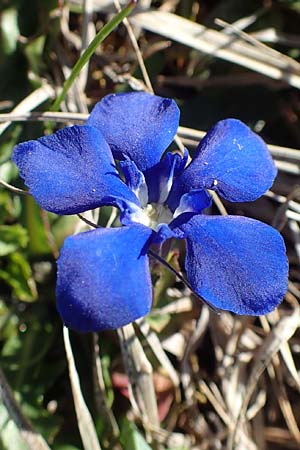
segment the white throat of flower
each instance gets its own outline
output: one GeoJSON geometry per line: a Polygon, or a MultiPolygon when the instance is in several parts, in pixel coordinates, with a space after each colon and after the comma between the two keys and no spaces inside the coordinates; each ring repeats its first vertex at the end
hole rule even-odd
{"type": "Polygon", "coordinates": [[[146,205],[146,207],[137,209],[132,213],[130,215],[131,220],[138,223],[142,224],[153,229],[153,230],[157,230],[158,226],[163,223],[168,225],[173,219],[173,214],[167,206],[160,204],[155,203],[151,203],[146,205]]]}

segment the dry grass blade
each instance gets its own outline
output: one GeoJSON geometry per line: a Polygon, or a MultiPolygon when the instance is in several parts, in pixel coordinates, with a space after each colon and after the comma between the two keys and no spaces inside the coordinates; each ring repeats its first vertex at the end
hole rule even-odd
{"type": "Polygon", "coordinates": [[[284,161],[277,161],[279,160],[275,161],[275,164],[278,169],[278,170],[294,175],[300,175],[300,168],[298,164],[296,164],[284,161]]]}
{"type": "Polygon", "coordinates": [[[156,333],[152,331],[147,323],[144,319],[140,319],[137,323],[142,333],[154,354],[172,381],[174,386],[178,387],[180,382],[178,375],[165,352],[159,339],[156,333]]]}
{"type": "MultiPolygon", "coordinates": [[[[280,159],[298,162],[300,161],[300,149],[297,149],[280,146],[275,145],[271,144],[267,144],[270,152],[275,159],[280,159]]],[[[205,131],[180,126],[178,129],[178,135],[183,139],[190,139],[192,146],[197,146],[206,133],[205,131]]],[[[0,119],[1,121],[1,114],[0,119]]]]}
{"type": "Polygon", "coordinates": [[[281,428],[273,427],[266,427],[264,430],[265,435],[267,442],[268,440],[271,444],[275,444],[276,448],[287,450],[288,449],[292,449],[297,450],[299,449],[299,445],[293,441],[292,437],[289,431],[281,428]]]}
{"type": "Polygon", "coordinates": [[[285,54],[282,58],[275,57],[267,52],[263,52],[247,42],[242,40],[208,28],[202,25],[193,22],[171,13],[160,11],[150,11],[133,15],[130,20],[134,25],[139,26],[149,31],[156,33],[202,52],[243,66],[277,80],[282,80],[294,87],[300,89],[300,65],[296,66],[295,60],[292,64],[287,63],[285,54]]]}
{"type": "Polygon", "coordinates": [[[134,328],[132,324],[130,324],[118,330],[125,369],[127,373],[129,383],[129,387],[132,395],[131,402],[134,409],[138,408],[139,413],[144,423],[146,429],[159,427],[159,422],[157,405],[153,381],[152,374],[152,367],[146,356],[142,346],[137,337],[134,328]]]}
{"type": "MultiPolygon", "coordinates": [[[[93,0],[84,0],[84,7],[82,28],[81,51],[83,52],[94,38],[96,34],[96,30],[93,21],[93,0]]],[[[87,63],[85,67],[84,67],[79,75],[78,79],[80,83],[81,90],[84,91],[87,82],[89,71],[89,63],[87,63]]]]}
{"type": "Polygon", "coordinates": [[[275,158],[279,158],[291,160],[300,161],[300,151],[299,149],[295,149],[269,144],[268,146],[271,153],[275,158]]]}
{"type": "Polygon", "coordinates": [[[21,436],[30,449],[41,450],[51,450],[47,443],[40,434],[37,433],[33,428],[31,424],[26,417],[24,417],[20,408],[16,401],[9,385],[3,372],[0,367],[0,399],[3,403],[8,412],[11,419],[13,420],[19,431],[21,436]]]}
{"type": "Polygon", "coordinates": [[[288,343],[284,343],[281,348],[280,351],[283,359],[285,363],[286,367],[294,382],[299,392],[300,392],[300,379],[299,374],[296,368],[294,360],[289,346],[288,343]]]}
{"type": "Polygon", "coordinates": [[[275,367],[276,379],[277,383],[276,384],[276,391],[278,395],[278,401],[282,412],[288,427],[295,441],[300,445],[300,432],[298,426],[290,401],[288,397],[286,388],[283,379],[282,371],[279,360],[278,358],[278,363],[275,367]]]}
{"type": "MultiPolygon", "coordinates": [[[[201,379],[199,382],[199,387],[210,403],[211,403],[218,415],[227,426],[229,430],[234,428],[234,420],[225,409],[222,403],[225,403],[218,400],[220,399],[216,397],[208,385],[201,379]]],[[[238,435],[242,442],[245,450],[258,450],[255,444],[246,435],[242,429],[238,429],[238,435]]]]}
{"type": "MultiPolygon", "coordinates": [[[[278,354],[274,354],[272,361],[272,365],[268,366],[268,370],[272,384],[273,384],[273,389],[277,394],[277,399],[284,418],[289,429],[295,441],[299,444],[300,442],[300,433],[297,424],[287,393],[284,382],[282,368],[280,359],[278,354]]],[[[279,313],[276,309],[274,312],[267,317],[263,316],[260,319],[262,325],[265,332],[269,333],[271,329],[268,321],[277,323],[280,319],[279,313]]],[[[283,356],[289,348],[288,342],[286,341],[280,346],[280,352],[283,356]]]]}
{"type": "Polygon", "coordinates": [[[275,28],[266,28],[268,29],[263,29],[256,32],[250,34],[256,39],[262,42],[273,43],[279,43],[287,46],[294,47],[299,47],[300,45],[300,40],[299,35],[295,34],[290,34],[276,30],[275,28]]]}
{"type": "Polygon", "coordinates": [[[54,121],[59,123],[74,122],[82,123],[88,118],[88,114],[79,113],[73,112],[53,112],[49,111],[43,112],[22,112],[13,110],[12,113],[0,114],[0,122],[30,121],[54,121]]]}
{"type": "MultiPolygon", "coordinates": [[[[280,348],[280,352],[283,360],[289,373],[292,378],[295,385],[299,392],[300,392],[300,379],[292,354],[289,343],[288,341],[282,344],[280,348]]],[[[278,310],[275,310],[272,315],[276,317],[277,323],[280,319],[280,318],[278,310]]],[[[297,300],[295,298],[294,300],[294,304],[296,304],[297,300]]]]}
{"type": "Polygon", "coordinates": [[[296,221],[292,220],[290,220],[289,223],[289,227],[292,233],[292,237],[294,241],[295,249],[295,250],[297,254],[299,262],[300,260],[300,229],[299,225],[296,221]]]}
{"type": "MultiPolygon", "coordinates": [[[[46,121],[50,120],[60,123],[74,122],[72,123],[83,123],[88,119],[88,114],[72,112],[53,112],[49,111],[41,112],[22,112],[13,110],[11,113],[0,114],[0,122],[31,121],[46,121]]],[[[273,157],[287,160],[300,161],[300,149],[297,149],[269,144],[267,145],[273,157]]],[[[189,139],[192,146],[196,146],[207,133],[204,131],[198,130],[191,128],[179,126],[178,129],[178,136],[183,139],[189,139]]]]}
{"type": "Polygon", "coordinates": [[[288,220],[288,212],[290,207],[290,203],[293,201],[295,205],[300,207],[294,200],[297,200],[300,196],[300,188],[299,186],[295,186],[291,191],[286,198],[284,203],[278,208],[271,225],[281,231],[284,227],[286,224],[288,220]]]}
{"type": "Polygon", "coordinates": [[[234,429],[228,440],[228,449],[233,449],[235,444],[235,438],[246,416],[247,409],[252,395],[256,388],[259,379],[263,372],[269,365],[272,359],[278,352],[281,348],[282,344],[288,341],[293,335],[300,325],[300,309],[297,307],[291,315],[282,317],[266,338],[263,344],[256,355],[254,362],[245,390],[245,395],[244,397],[238,413],[234,429]]]}
{"type": "Polygon", "coordinates": [[[224,28],[223,32],[228,31],[231,33],[237,34],[240,38],[246,42],[248,42],[259,49],[266,54],[268,54],[276,58],[281,59],[286,61],[288,65],[294,66],[296,71],[299,71],[299,64],[295,60],[264,44],[259,41],[254,37],[246,33],[241,29],[234,24],[229,23],[220,19],[215,19],[215,23],[224,28]]]}
{"type": "Polygon", "coordinates": [[[210,314],[208,307],[204,305],[202,308],[197,324],[186,345],[183,358],[181,363],[182,367],[182,373],[181,377],[183,386],[185,390],[185,396],[188,401],[192,401],[192,397],[194,396],[194,386],[192,381],[189,358],[192,353],[199,344],[203,338],[208,326],[210,314]]]}
{"type": "Polygon", "coordinates": [[[76,368],[71,345],[69,337],[69,333],[68,329],[64,326],[63,331],[64,342],[69,371],[69,375],[70,379],[73,397],[75,409],[77,417],[78,425],[84,449],[85,450],[101,450],[92,418],[84,400],[81,390],[79,377],[76,368]]]}
{"type": "MultiPolygon", "coordinates": [[[[132,45],[136,54],[137,60],[142,74],[144,79],[145,84],[150,93],[154,93],[152,85],[144,62],[143,57],[139,48],[139,46],[133,30],[127,18],[126,17],[123,21],[123,22],[126,28],[132,45]]],[[[114,4],[118,12],[122,11],[121,10],[121,6],[119,0],[114,0],[114,4]]]]}
{"type": "MultiPolygon", "coordinates": [[[[12,113],[17,114],[22,114],[27,113],[31,111],[44,102],[50,98],[54,97],[55,93],[53,88],[48,84],[45,83],[44,85],[34,91],[24,99],[13,109],[12,113]]],[[[7,129],[11,122],[9,121],[0,126],[0,136],[7,129]]]]}
{"type": "MultiPolygon", "coordinates": [[[[177,300],[171,302],[157,310],[154,307],[150,313],[151,316],[152,312],[154,314],[160,313],[161,315],[166,314],[179,314],[185,312],[190,312],[194,306],[190,297],[183,296],[177,300]]],[[[172,292],[171,288],[169,292],[172,292]]]]}
{"type": "Polygon", "coordinates": [[[264,195],[268,196],[267,197],[272,199],[277,202],[281,204],[285,204],[288,200],[289,204],[289,207],[294,211],[300,213],[300,204],[297,202],[293,200],[291,200],[284,196],[276,194],[270,191],[267,191],[264,195]]]}
{"type": "Polygon", "coordinates": [[[114,437],[118,437],[120,432],[117,422],[113,413],[109,407],[107,403],[105,386],[102,368],[100,356],[99,352],[98,335],[95,333],[93,333],[93,374],[95,389],[95,401],[98,412],[100,414],[105,418],[106,423],[110,426],[112,433],[114,437]]]}
{"type": "Polygon", "coordinates": [[[212,197],[213,201],[218,209],[221,215],[225,216],[228,215],[227,211],[222,201],[216,192],[209,190],[210,193],[212,197]]]}

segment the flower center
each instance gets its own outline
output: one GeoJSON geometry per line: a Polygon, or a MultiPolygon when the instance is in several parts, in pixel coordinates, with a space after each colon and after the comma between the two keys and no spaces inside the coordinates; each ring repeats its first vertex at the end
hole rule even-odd
{"type": "Polygon", "coordinates": [[[157,230],[158,226],[163,223],[168,225],[173,219],[173,215],[169,208],[166,205],[154,203],[150,203],[152,204],[147,204],[144,208],[140,208],[130,215],[131,220],[134,222],[140,223],[153,229],[153,230],[157,230]]]}

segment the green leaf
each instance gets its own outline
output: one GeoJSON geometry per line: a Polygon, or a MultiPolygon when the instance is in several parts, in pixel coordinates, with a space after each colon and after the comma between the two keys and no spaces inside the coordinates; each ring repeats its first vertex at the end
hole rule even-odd
{"type": "Polygon", "coordinates": [[[2,347],[1,356],[3,352],[8,340],[17,334],[17,330],[18,320],[16,317],[6,305],[4,301],[0,300],[0,335],[2,340],[5,341],[2,347]]]}
{"type": "Polygon", "coordinates": [[[18,39],[19,34],[20,34],[18,26],[17,15],[17,11],[14,9],[7,9],[2,13],[1,17],[2,47],[5,54],[10,55],[16,50],[18,39]]]}
{"type": "Polygon", "coordinates": [[[61,425],[62,419],[57,415],[52,415],[40,405],[34,404],[31,398],[29,403],[22,401],[22,410],[25,416],[30,420],[34,427],[36,431],[47,439],[48,439],[57,434],[61,425]]]}
{"type": "Polygon", "coordinates": [[[102,368],[104,381],[105,383],[107,400],[108,406],[111,408],[113,404],[114,398],[114,390],[112,385],[111,374],[111,359],[109,355],[108,354],[104,354],[101,358],[102,368]]]}
{"type": "Polygon", "coordinates": [[[155,332],[159,333],[167,326],[171,319],[171,315],[169,314],[159,314],[151,313],[151,316],[146,316],[146,320],[149,325],[155,332]]]}
{"type": "Polygon", "coordinates": [[[124,447],[124,450],[152,450],[134,424],[125,419],[122,424],[121,430],[121,434],[120,438],[121,442],[124,447]]]}
{"type": "Polygon", "coordinates": [[[41,210],[32,197],[26,196],[27,197],[22,199],[25,205],[24,219],[29,236],[29,243],[28,247],[30,253],[37,255],[42,254],[49,254],[51,251],[47,244],[47,240],[46,235],[41,216],[41,210]]]}
{"type": "Polygon", "coordinates": [[[168,448],[164,450],[190,450],[186,447],[171,447],[173,448],[168,448]]]}
{"type": "Polygon", "coordinates": [[[9,183],[11,179],[15,178],[18,172],[16,167],[11,161],[7,161],[0,166],[0,178],[5,181],[9,183]]]}
{"type": "Polygon", "coordinates": [[[51,230],[57,246],[61,247],[66,237],[74,233],[75,226],[78,222],[78,218],[74,215],[66,216],[55,216],[54,214],[48,213],[49,220],[51,224],[51,230]],[[51,219],[53,215],[55,220],[53,222],[51,219]]]}
{"type": "Polygon", "coordinates": [[[0,256],[4,256],[9,254],[15,251],[19,248],[25,248],[28,243],[28,235],[26,230],[22,226],[17,224],[18,225],[10,225],[12,226],[4,225],[0,225],[0,256]]]}
{"type": "Polygon", "coordinates": [[[15,219],[19,218],[21,211],[21,203],[20,196],[16,195],[12,195],[7,191],[0,191],[0,223],[3,224],[7,221],[11,221],[15,219]]]}
{"type": "Polygon", "coordinates": [[[38,75],[40,74],[42,66],[42,61],[43,53],[46,37],[47,36],[41,35],[27,45],[26,46],[24,50],[29,62],[31,68],[34,73],[38,75]]]}
{"type": "Polygon", "coordinates": [[[8,255],[9,261],[7,265],[6,270],[0,270],[0,278],[12,287],[13,293],[19,300],[26,302],[31,302],[37,300],[37,293],[35,283],[32,277],[30,265],[23,255],[17,252],[8,255]]]}
{"type": "MultiPolygon", "coordinates": [[[[6,132],[4,135],[1,135],[0,142],[0,164],[6,163],[10,159],[12,151],[12,149],[19,139],[22,131],[22,126],[19,124],[14,123],[6,132]]],[[[18,171],[13,172],[16,174],[17,172],[18,171]]],[[[3,72],[1,75],[3,76],[3,72]]]]}
{"type": "Polygon", "coordinates": [[[72,445],[67,445],[61,444],[63,445],[54,445],[53,449],[56,450],[80,450],[79,448],[72,445]]]}

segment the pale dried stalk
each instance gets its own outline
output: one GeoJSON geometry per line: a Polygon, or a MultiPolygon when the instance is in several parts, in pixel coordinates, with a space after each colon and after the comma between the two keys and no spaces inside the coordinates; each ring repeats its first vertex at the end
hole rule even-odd
{"type": "MultiPolygon", "coordinates": [[[[280,146],[275,145],[271,144],[267,144],[268,147],[273,157],[291,160],[300,161],[300,149],[297,149],[280,146]]],[[[197,145],[205,135],[207,133],[204,131],[198,130],[186,127],[179,126],[178,130],[178,134],[183,138],[188,138],[193,140],[195,145],[197,145]]],[[[1,121],[1,114],[0,119],[1,121]]]]}
{"type": "MultiPolygon", "coordinates": [[[[247,361],[237,357],[239,353],[239,344],[242,336],[247,326],[246,320],[237,317],[233,317],[232,330],[226,341],[226,345],[224,347],[224,355],[222,361],[222,365],[224,372],[222,379],[222,388],[225,402],[226,402],[228,413],[232,419],[233,427],[229,430],[230,434],[234,428],[234,425],[245,394],[246,377],[247,367],[247,361]]],[[[239,433],[243,432],[250,439],[248,428],[243,425],[239,429],[239,433]]],[[[243,448],[244,443],[238,442],[237,448],[243,448]]]]}
{"type": "MultiPolygon", "coordinates": [[[[231,34],[232,32],[232,28],[230,27],[234,26],[237,30],[241,31],[246,29],[250,26],[254,24],[262,14],[264,10],[263,8],[259,10],[248,16],[243,17],[235,21],[234,23],[230,24],[223,22],[225,24],[223,31],[223,33],[227,34],[231,34]]],[[[215,19],[215,23],[216,23],[221,19],[215,19]]]]}
{"type": "MultiPolygon", "coordinates": [[[[142,55],[136,38],[133,30],[127,18],[126,17],[123,21],[123,22],[126,28],[132,45],[136,54],[137,60],[142,74],[146,85],[149,92],[154,93],[153,89],[142,55]]],[[[121,10],[121,6],[119,0],[114,0],[114,4],[118,12],[122,11],[121,10]]]]}
{"type": "MultiPolygon", "coordinates": [[[[138,63],[147,89],[150,93],[154,94],[154,92],[149,75],[148,74],[138,43],[133,30],[131,26],[130,22],[126,17],[123,21],[126,28],[132,45],[135,51],[138,63]]],[[[174,140],[179,150],[182,155],[184,154],[184,146],[179,136],[175,134],[174,140]]],[[[113,0],[116,8],[118,12],[122,9],[120,5],[119,0],[113,0]]]]}
{"type": "MultiPolygon", "coordinates": [[[[284,342],[280,348],[280,352],[287,369],[293,380],[300,393],[300,378],[296,367],[293,359],[292,354],[289,343],[288,342],[284,342]]],[[[280,316],[278,311],[277,309],[273,312],[273,316],[276,317],[276,322],[280,321],[280,316]]]]}
{"type": "Polygon", "coordinates": [[[299,262],[300,260],[300,229],[299,225],[296,221],[292,220],[290,220],[289,223],[289,227],[292,233],[293,238],[296,252],[298,257],[299,262]]]}
{"type": "Polygon", "coordinates": [[[152,314],[156,315],[159,314],[161,315],[166,314],[180,314],[184,312],[188,312],[192,310],[193,309],[193,305],[192,301],[190,297],[183,296],[177,300],[173,301],[162,307],[158,309],[153,308],[150,312],[150,316],[152,314]]]}
{"type": "Polygon", "coordinates": [[[253,36],[245,32],[240,28],[235,25],[235,23],[231,24],[221,19],[217,18],[214,22],[224,28],[223,32],[226,30],[236,34],[243,40],[251,44],[259,50],[276,58],[281,59],[287,63],[287,65],[294,66],[296,71],[299,71],[299,63],[287,56],[259,41],[253,36]]]}
{"type": "MultiPolygon", "coordinates": [[[[300,203],[299,203],[296,201],[289,198],[289,196],[287,197],[273,193],[272,191],[267,191],[264,195],[276,201],[281,204],[286,204],[284,203],[288,202],[289,209],[290,208],[296,212],[300,213],[300,203]]],[[[300,198],[300,193],[299,195],[299,200],[300,198]]]]}
{"type": "MultiPolygon", "coordinates": [[[[93,0],[84,0],[83,11],[83,18],[81,38],[81,52],[83,53],[86,49],[95,36],[96,32],[95,26],[92,20],[93,16],[93,0]]],[[[89,67],[90,62],[88,62],[82,69],[78,77],[78,78],[82,92],[85,89],[88,77],[89,67]]]]}
{"type": "Polygon", "coordinates": [[[106,228],[110,228],[113,224],[115,220],[117,217],[118,213],[118,209],[116,207],[112,207],[110,216],[107,222],[106,227],[106,228]]]}
{"type": "Polygon", "coordinates": [[[282,317],[280,320],[268,335],[255,357],[253,366],[246,386],[245,387],[245,394],[241,405],[237,415],[234,429],[228,439],[227,448],[232,449],[234,448],[236,435],[244,420],[251,397],[257,386],[259,378],[267,367],[269,366],[272,359],[278,352],[281,348],[282,344],[288,341],[299,327],[300,323],[300,311],[298,306],[291,315],[282,317]]]}
{"type": "Polygon", "coordinates": [[[43,112],[22,112],[13,110],[12,112],[8,113],[0,114],[0,122],[9,122],[9,123],[17,121],[54,121],[58,123],[75,122],[81,123],[86,121],[88,117],[88,114],[72,112],[53,112],[49,111],[43,112]]]}
{"type": "Polygon", "coordinates": [[[137,13],[130,18],[130,22],[145,29],[193,48],[203,53],[238,64],[275,79],[282,80],[294,87],[300,89],[300,65],[293,61],[293,63],[287,63],[285,54],[281,59],[266,52],[263,52],[252,45],[239,39],[211,29],[183,18],[174,14],[161,11],[148,11],[143,13],[137,13]]]}
{"type": "Polygon", "coordinates": [[[298,217],[300,218],[300,214],[295,213],[295,212],[289,210],[290,204],[293,201],[293,205],[299,206],[299,210],[298,213],[300,212],[300,205],[298,205],[295,201],[292,200],[299,198],[300,198],[300,187],[298,186],[297,186],[293,188],[292,189],[288,195],[285,200],[277,210],[272,222],[272,226],[276,228],[280,231],[283,229],[286,224],[288,220],[288,218],[291,218],[297,220],[297,216],[298,217]]]}
{"type": "MultiPolygon", "coordinates": [[[[84,92],[82,88],[82,84],[81,79],[77,77],[68,91],[64,100],[61,105],[61,109],[70,110],[76,112],[78,111],[84,114],[88,114],[88,110],[86,102],[86,97],[84,92]]],[[[62,50],[58,45],[58,60],[61,66],[62,71],[64,76],[64,80],[62,81],[68,80],[71,74],[72,70],[69,66],[65,65],[65,56],[62,50]]]]}
{"type": "Polygon", "coordinates": [[[84,450],[101,450],[94,424],[91,416],[84,399],[81,390],[79,377],[76,368],[71,345],[69,337],[69,333],[68,329],[64,326],[63,331],[64,343],[69,371],[69,375],[76,414],[81,438],[83,444],[84,450]]]}
{"type": "Polygon", "coordinates": [[[166,372],[173,383],[174,386],[178,388],[180,381],[177,373],[164,350],[160,341],[156,333],[150,329],[149,324],[143,319],[139,319],[137,323],[143,335],[147,341],[152,351],[163,368],[166,372]]]}
{"type": "Polygon", "coordinates": [[[284,385],[282,370],[280,366],[280,360],[277,356],[276,363],[274,366],[276,377],[276,389],[278,401],[279,405],[288,428],[290,431],[294,439],[300,447],[300,431],[290,402],[287,393],[285,383],[284,385]]]}
{"type": "MultiPolygon", "coordinates": [[[[209,386],[202,380],[199,380],[199,386],[200,390],[204,393],[208,400],[214,408],[218,415],[228,428],[229,430],[234,428],[234,419],[230,415],[224,408],[222,405],[212,392],[209,386]]],[[[255,444],[246,435],[243,430],[239,429],[237,433],[239,437],[242,441],[245,447],[244,448],[248,450],[258,450],[255,444]]]]}
{"type": "Polygon", "coordinates": [[[42,436],[35,431],[32,426],[28,419],[24,416],[18,404],[15,399],[12,391],[1,368],[0,369],[0,398],[4,405],[7,410],[10,417],[14,422],[21,436],[30,449],[41,450],[51,450],[47,443],[42,436]]]}
{"type": "MultiPolygon", "coordinates": [[[[30,94],[24,99],[12,110],[12,114],[25,114],[34,109],[38,106],[43,103],[50,98],[54,97],[55,93],[53,88],[48,84],[44,83],[41,87],[37,89],[30,94]]],[[[9,121],[0,126],[0,136],[7,129],[11,122],[9,121]]]]}
{"type": "Polygon", "coordinates": [[[228,215],[227,211],[221,200],[218,195],[215,191],[209,190],[210,193],[212,197],[213,201],[218,209],[221,215],[225,216],[228,215]]]}
{"type": "Polygon", "coordinates": [[[189,338],[185,349],[181,364],[181,377],[182,383],[185,393],[185,397],[188,402],[192,403],[195,393],[195,387],[192,379],[190,365],[190,357],[192,353],[201,342],[207,329],[209,322],[210,313],[209,308],[205,305],[203,305],[197,324],[193,332],[189,338]]]}
{"type": "MultiPolygon", "coordinates": [[[[49,111],[43,112],[14,112],[14,110],[10,113],[0,114],[0,122],[34,121],[46,121],[50,120],[59,123],[66,123],[70,122],[77,123],[82,123],[86,121],[89,115],[84,113],[68,112],[53,112],[49,111]]],[[[291,160],[300,161],[300,149],[297,149],[269,144],[268,147],[273,157],[291,160]]],[[[196,146],[207,133],[204,131],[198,130],[186,127],[178,126],[178,137],[191,139],[196,146]]]]}
{"type": "Polygon", "coordinates": [[[294,47],[300,47],[300,40],[299,35],[295,34],[290,34],[276,30],[275,28],[269,28],[263,29],[253,33],[250,34],[258,40],[262,42],[271,43],[279,43],[287,46],[294,47]]]}
{"type": "Polygon", "coordinates": [[[142,346],[137,337],[134,328],[132,324],[130,324],[118,330],[118,334],[121,346],[123,360],[129,383],[130,398],[134,411],[138,412],[144,424],[145,429],[154,428],[159,428],[159,422],[157,405],[152,375],[153,373],[152,367],[146,356],[142,346]]]}
{"type": "MultiPolygon", "coordinates": [[[[273,357],[272,364],[267,368],[269,371],[271,380],[274,386],[274,390],[277,394],[277,400],[288,428],[290,431],[296,442],[300,443],[300,434],[294,414],[290,403],[288,397],[284,383],[280,360],[279,355],[275,354],[273,357]]],[[[265,332],[269,333],[271,329],[269,323],[267,319],[272,317],[273,318],[272,322],[276,321],[277,324],[280,319],[279,313],[276,309],[269,317],[261,316],[261,323],[265,332]]],[[[287,348],[290,349],[287,341],[281,345],[280,351],[282,354],[286,353],[287,348]]]]}
{"type": "Polygon", "coordinates": [[[101,361],[100,357],[98,339],[98,335],[95,333],[93,333],[93,371],[95,387],[95,398],[96,404],[98,411],[105,419],[107,423],[110,427],[113,435],[115,438],[119,436],[120,431],[117,422],[113,413],[107,404],[106,393],[101,361]]]}

